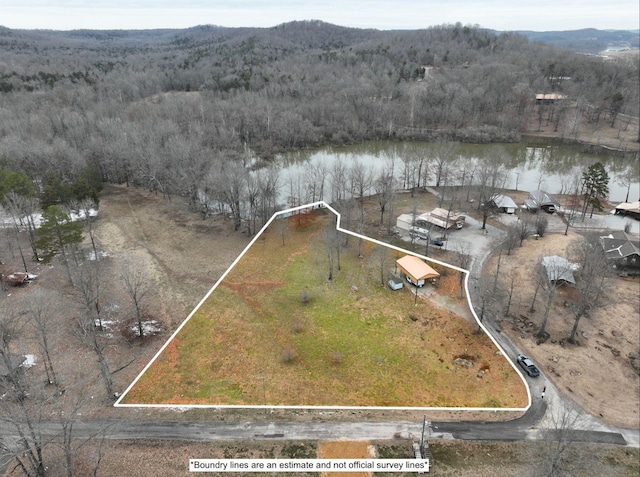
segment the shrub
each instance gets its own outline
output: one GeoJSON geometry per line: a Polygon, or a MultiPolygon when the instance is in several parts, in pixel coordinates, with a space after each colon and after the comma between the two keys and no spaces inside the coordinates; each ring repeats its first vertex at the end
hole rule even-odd
{"type": "Polygon", "coordinates": [[[548,224],[548,219],[544,216],[542,214],[538,214],[535,225],[536,230],[536,234],[540,236],[541,237],[543,237],[546,232],[548,224]]]}
{"type": "Polygon", "coordinates": [[[296,333],[300,333],[304,330],[304,326],[302,321],[299,319],[297,319],[293,324],[293,331],[296,333]]]}
{"type": "Polygon", "coordinates": [[[306,304],[310,302],[313,298],[312,294],[309,290],[305,288],[300,292],[299,297],[300,301],[302,304],[306,304]]]}
{"type": "Polygon", "coordinates": [[[291,348],[288,348],[283,351],[281,356],[283,364],[284,363],[291,363],[295,361],[296,359],[296,355],[295,351],[291,348]]]}

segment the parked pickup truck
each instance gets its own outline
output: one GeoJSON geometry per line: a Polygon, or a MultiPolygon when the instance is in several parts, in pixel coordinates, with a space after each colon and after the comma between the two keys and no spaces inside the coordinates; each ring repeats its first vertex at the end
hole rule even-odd
{"type": "Polygon", "coordinates": [[[517,355],[517,362],[525,371],[530,377],[538,377],[540,374],[539,369],[535,365],[529,358],[524,355],[517,355]]]}

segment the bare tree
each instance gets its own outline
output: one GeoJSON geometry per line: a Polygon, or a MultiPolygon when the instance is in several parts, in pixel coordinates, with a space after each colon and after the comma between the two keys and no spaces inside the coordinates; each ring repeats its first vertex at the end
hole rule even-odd
{"type": "Polygon", "coordinates": [[[505,158],[505,153],[503,149],[493,149],[490,158],[485,159],[484,163],[479,165],[479,169],[476,173],[476,177],[478,181],[478,209],[482,214],[483,219],[482,226],[483,231],[486,227],[486,223],[488,218],[497,212],[497,208],[495,206],[494,199],[501,189],[506,176],[506,172],[503,165],[505,158]]]}
{"type": "Polygon", "coordinates": [[[88,475],[90,469],[92,476],[96,477],[102,458],[102,449],[106,430],[113,425],[101,426],[95,431],[79,439],[74,431],[75,427],[81,420],[82,411],[91,400],[83,391],[88,383],[84,382],[78,382],[68,391],[72,397],[64,406],[60,405],[56,406],[55,412],[61,416],[60,423],[61,432],[50,441],[61,450],[64,456],[63,467],[69,477],[88,475]],[[89,467],[89,462],[79,460],[79,453],[97,439],[102,434],[96,450],[92,452],[95,456],[95,461],[91,469],[89,467]]]}
{"type": "Polygon", "coordinates": [[[345,199],[347,194],[348,172],[344,164],[340,160],[335,160],[330,172],[331,182],[331,201],[335,202],[345,199]]]}
{"type": "Polygon", "coordinates": [[[42,353],[45,371],[48,383],[56,386],[60,392],[61,387],[54,367],[51,352],[56,346],[60,331],[58,319],[63,309],[62,304],[63,300],[61,295],[58,292],[41,288],[37,288],[30,292],[28,298],[24,303],[23,308],[35,329],[38,344],[42,353]]]}
{"type": "MultiPolygon", "coordinates": [[[[469,268],[472,262],[471,245],[469,242],[463,241],[457,241],[455,244],[455,251],[457,254],[459,267],[465,270],[469,268]]],[[[463,297],[465,272],[459,272],[459,279],[460,297],[463,297]]]]}
{"type": "Polygon", "coordinates": [[[151,283],[147,272],[141,262],[130,257],[123,262],[122,271],[122,276],[124,288],[131,300],[135,313],[135,317],[138,330],[138,336],[141,340],[144,336],[144,321],[146,306],[147,296],[151,289],[151,283]]]}
{"type": "Polygon", "coordinates": [[[596,235],[591,234],[581,239],[570,248],[572,259],[580,266],[575,275],[577,297],[570,305],[574,313],[574,321],[568,342],[574,343],[580,320],[592,310],[603,305],[600,300],[605,290],[610,268],[603,250],[596,235]]]}
{"type": "Polygon", "coordinates": [[[426,184],[429,178],[429,160],[421,149],[415,148],[411,148],[405,145],[404,149],[401,152],[400,156],[403,164],[403,168],[401,177],[403,189],[410,189],[412,199],[415,195],[415,192],[424,184],[426,184]]]}
{"type": "Polygon", "coordinates": [[[76,335],[87,348],[93,351],[97,359],[99,372],[104,384],[107,398],[112,399],[114,395],[113,375],[130,365],[135,358],[114,370],[105,353],[109,343],[109,339],[103,335],[104,328],[103,317],[103,309],[101,302],[105,278],[103,274],[102,262],[88,261],[75,268],[74,273],[74,283],[84,309],[84,313],[79,313],[75,330],[76,335]]]}
{"type": "Polygon", "coordinates": [[[506,282],[505,288],[507,297],[507,302],[504,314],[508,317],[510,315],[510,311],[514,293],[517,282],[517,274],[515,269],[511,268],[510,270],[506,272],[504,277],[506,282]]]}
{"type": "Polygon", "coordinates": [[[250,236],[256,233],[256,224],[260,211],[260,191],[258,179],[252,174],[246,174],[246,198],[249,210],[247,221],[248,236],[250,236]]]}
{"type": "Polygon", "coordinates": [[[576,463],[573,451],[576,442],[580,440],[581,431],[578,427],[579,414],[569,408],[561,402],[551,408],[550,416],[551,418],[551,428],[543,430],[543,434],[545,439],[545,443],[540,463],[536,467],[536,475],[543,477],[559,477],[576,475],[572,468],[576,463]]]}
{"type": "Polygon", "coordinates": [[[503,256],[504,247],[503,243],[498,243],[494,249],[494,253],[497,249],[498,254],[497,259],[496,269],[494,275],[494,279],[492,293],[495,296],[498,290],[498,285],[500,276],[501,264],[503,256]]]}
{"type": "Polygon", "coordinates": [[[28,273],[28,267],[22,247],[20,237],[21,222],[24,220],[19,205],[23,198],[12,191],[7,196],[5,206],[11,216],[13,224],[13,230],[25,273],[28,273]]]}
{"type": "Polygon", "coordinates": [[[545,307],[541,324],[537,336],[543,339],[546,335],[546,327],[555,295],[559,288],[566,283],[567,276],[573,271],[570,262],[560,259],[556,256],[546,257],[550,259],[543,265],[544,257],[539,264],[540,269],[539,276],[541,287],[546,293],[545,307]]]}
{"type": "Polygon", "coordinates": [[[268,167],[259,169],[256,173],[257,181],[259,192],[260,215],[263,225],[270,219],[277,209],[277,203],[278,193],[281,187],[280,180],[280,172],[277,166],[270,166],[268,167]]]}
{"type": "Polygon", "coordinates": [[[94,257],[95,260],[101,260],[98,252],[92,223],[98,208],[97,204],[92,199],[84,199],[71,204],[71,208],[76,211],[87,227],[87,229],[91,243],[94,257]]]}
{"type": "Polygon", "coordinates": [[[377,246],[376,253],[377,262],[379,266],[380,278],[380,284],[383,288],[385,285],[385,270],[387,265],[389,261],[392,257],[390,253],[390,249],[385,246],[377,246]]]}
{"type": "Polygon", "coordinates": [[[309,198],[312,203],[319,201],[324,200],[324,189],[328,172],[325,162],[319,161],[317,163],[307,162],[304,169],[304,174],[306,186],[309,194],[309,198]]]}
{"type": "Polygon", "coordinates": [[[548,225],[548,220],[546,216],[542,214],[537,214],[534,226],[535,226],[535,233],[538,237],[542,237],[545,235],[548,225]]]}
{"type": "MultiPolygon", "coordinates": [[[[23,196],[13,191],[11,191],[5,195],[6,207],[10,214],[17,234],[20,228],[26,228],[34,259],[38,261],[38,253],[36,245],[36,228],[33,216],[37,208],[37,202],[35,198],[23,196]]],[[[23,262],[26,271],[26,264],[21,248],[20,252],[23,258],[23,262]]]]}
{"type": "MultiPolygon", "coordinates": [[[[278,223],[278,228],[282,241],[282,245],[284,248],[285,244],[285,241],[286,237],[290,234],[289,223],[288,219],[285,217],[279,217],[277,221],[278,223]]],[[[297,214],[300,214],[299,210],[297,214]]]]}
{"type": "Polygon", "coordinates": [[[46,442],[40,430],[40,423],[43,416],[42,411],[45,399],[38,388],[32,386],[21,367],[23,357],[14,351],[14,345],[20,335],[24,330],[24,324],[20,318],[20,314],[14,309],[3,309],[0,323],[0,389],[3,393],[3,401],[0,407],[0,424],[4,431],[0,436],[0,448],[4,454],[12,457],[15,462],[15,466],[27,477],[44,477],[46,473],[44,450],[46,442]],[[38,402],[39,397],[42,401],[38,402]]]}
{"type": "Polygon", "coordinates": [[[636,157],[635,164],[631,164],[626,167],[619,173],[615,176],[617,184],[621,186],[626,188],[625,202],[629,201],[630,188],[633,183],[638,180],[638,176],[640,175],[640,171],[638,169],[638,162],[636,157]]]}
{"type": "Polygon", "coordinates": [[[219,169],[211,168],[206,181],[206,190],[213,192],[220,202],[226,206],[226,208],[231,214],[234,224],[234,230],[240,230],[242,223],[242,209],[245,192],[246,183],[245,176],[247,172],[240,163],[230,160],[222,161],[219,169]]]}
{"type": "Polygon", "coordinates": [[[349,170],[349,179],[351,186],[351,193],[358,201],[361,214],[363,214],[364,201],[364,197],[367,196],[370,191],[374,181],[374,174],[372,166],[366,167],[358,161],[356,161],[349,170]]]}
{"type": "Polygon", "coordinates": [[[396,181],[389,169],[385,169],[374,182],[374,186],[380,210],[380,225],[384,225],[384,217],[385,209],[390,200],[391,200],[395,190],[396,181]]]}
{"type": "Polygon", "coordinates": [[[519,223],[513,223],[508,226],[506,236],[503,242],[503,245],[508,255],[510,255],[512,251],[520,241],[520,234],[519,223]]]}
{"type": "Polygon", "coordinates": [[[340,258],[341,250],[341,238],[337,229],[335,220],[332,220],[324,230],[322,231],[320,240],[324,249],[326,255],[328,268],[328,280],[333,282],[335,269],[339,271],[341,270],[340,258]]]}
{"type": "Polygon", "coordinates": [[[533,226],[530,220],[526,217],[518,220],[516,224],[518,233],[519,242],[519,246],[522,247],[524,241],[533,234],[533,226]]]}
{"type": "Polygon", "coordinates": [[[455,158],[455,144],[450,142],[438,142],[434,148],[433,167],[436,181],[435,186],[440,187],[447,175],[452,162],[455,158]]]}

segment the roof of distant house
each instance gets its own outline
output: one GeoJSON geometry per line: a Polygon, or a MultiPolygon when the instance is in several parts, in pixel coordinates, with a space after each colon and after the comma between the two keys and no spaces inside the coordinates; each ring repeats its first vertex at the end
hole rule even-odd
{"type": "Polygon", "coordinates": [[[600,239],[607,258],[614,260],[623,258],[635,254],[640,255],[640,238],[630,236],[621,230],[614,231],[605,236],[600,236],[600,239]]]}
{"type": "Polygon", "coordinates": [[[616,206],[615,209],[618,210],[623,210],[629,212],[631,212],[640,213],[640,201],[635,201],[637,202],[626,203],[622,203],[616,206]]]}
{"type": "Polygon", "coordinates": [[[545,191],[539,190],[529,192],[530,196],[538,205],[542,207],[552,205],[556,207],[560,207],[560,203],[552,196],[545,191]]]}
{"type": "Polygon", "coordinates": [[[562,100],[567,98],[565,97],[567,96],[556,93],[539,93],[535,95],[536,100],[562,100]]]}

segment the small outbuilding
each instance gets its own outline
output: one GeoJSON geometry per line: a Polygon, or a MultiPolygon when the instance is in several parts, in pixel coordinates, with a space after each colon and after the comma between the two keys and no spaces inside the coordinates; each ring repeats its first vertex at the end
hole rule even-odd
{"type": "Polygon", "coordinates": [[[403,288],[403,283],[402,279],[395,277],[394,277],[389,280],[388,284],[391,289],[395,291],[395,290],[399,290],[403,288]]]}
{"type": "Polygon", "coordinates": [[[435,280],[441,275],[421,259],[412,255],[406,255],[396,261],[396,267],[406,278],[408,282],[416,286],[421,287],[426,283],[426,280],[435,280]]]}
{"type": "Polygon", "coordinates": [[[555,255],[551,256],[546,256],[542,258],[542,263],[546,271],[549,282],[558,284],[563,283],[568,283],[575,284],[576,282],[572,271],[578,270],[578,265],[569,261],[563,257],[555,255]]]}
{"type": "Polygon", "coordinates": [[[501,194],[496,194],[491,200],[497,209],[505,213],[510,214],[514,214],[518,207],[514,200],[508,196],[501,194]]]}

